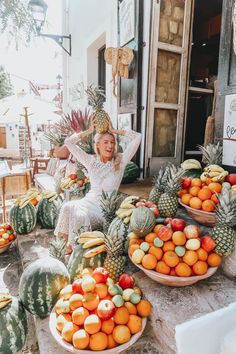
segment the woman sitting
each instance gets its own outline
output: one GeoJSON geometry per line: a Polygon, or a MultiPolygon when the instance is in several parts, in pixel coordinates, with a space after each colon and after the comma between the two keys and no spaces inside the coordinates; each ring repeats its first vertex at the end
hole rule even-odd
{"type": "Polygon", "coordinates": [[[55,231],[55,235],[63,237],[68,241],[68,246],[67,253],[71,252],[76,234],[82,226],[89,230],[98,228],[104,222],[100,204],[101,191],[110,192],[119,188],[123,175],[125,167],[135,154],[139,146],[141,139],[141,134],[133,131],[115,130],[110,121],[109,126],[109,130],[105,133],[95,135],[94,142],[95,155],[88,154],[76,144],[79,140],[84,138],[95,131],[95,126],[94,121],[92,121],[91,127],[86,131],[74,134],[70,137],[66,139],[65,144],[73,156],[86,167],[90,180],[91,188],[84,198],[74,201],[67,202],[62,206],[55,231]],[[115,134],[126,136],[129,141],[123,153],[117,153],[117,146],[115,134]]]}

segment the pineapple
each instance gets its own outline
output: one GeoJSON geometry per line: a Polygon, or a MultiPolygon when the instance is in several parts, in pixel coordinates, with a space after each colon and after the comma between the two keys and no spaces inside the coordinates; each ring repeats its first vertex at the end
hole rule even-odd
{"type": "Polygon", "coordinates": [[[164,190],[164,192],[160,197],[158,204],[158,208],[161,216],[164,217],[174,217],[177,211],[178,205],[178,199],[177,192],[180,190],[181,186],[181,178],[184,174],[184,170],[181,168],[176,167],[172,164],[170,164],[168,168],[168,171],[166,175],[166,182],[164,190]]]}
{"type": "Polygon", "coordinates": [[[198,145],[199,150],[202,152],[202,161],[207,165],[220,165],[222,164],[222,160],[223,148],[220,143],[219,141],[217,144],[209,144],[205,147],[201,145],[198,145]]]}
{"type": "Polygon", "coordinates": [[[153,187],[149,195],[149,200],[157,204],[161,195],[164,191],[164,187],[166,182],[166,177],[168,169],[168,167],[164,168],[165,167],[161,167],[158,174],[153,178],[153,187]]]}
{"type": "Polygon", "coordinates": [[[219,255],[224,256],[231,254],[234,248],[234,232],[233,228],[236,224],[236,195],[232,194],[231,190],[227,189],[228,188],[223,188],[221,194],[218,195],[219,204],[217,205],[215,213],[216,217],[216,224],[212,231],[212,237],[215,241],[217,245],[215,250],[219,255]]]}
{"type": "Polygon", "coordinates": [[[104,268],[108,271],[109,275],[115,282],[119,280],[120,275],[124,273],[125,269],[126,258],[123,254],[123,244],[124,240],[122,236],[121,238],[118,232],[117,233],[111,236],[109,235],[105,235],[105,245],[107,254],[104,263],[104,268]]]}
{"type": "Polygon", "coordinates": [[[49,248],[49,255],[52,257],[56,258],[62,262],[64,263],[65,261],[65,255],[67,247],[67,243],[64,238],[59,237],[55,237],[50,243],[49,248]]]}
{"type": "Polygon", "coordinates": [[[93,87],[92,85],[88,87],[86,91],[85,91],[88,97],[89,104],[91,105],[94,110],[94,116],[95,120],[96,132],[100,133],[104,133],[108,131],[109,127],[108,119],[108,115],[103,108],[104,103],[105,99],[105,94],[104,92],[101,88],[97,87],[93,87]]]}
{"type": "Polygon", "coordinates": [[[103,191],[102,190],[101,201],[101,206],[103,215],[105,220],[103,225],[103,229],[104,233],[107,233],[109,227],[112,221],[116,216],[116,210],[118,209],[121,202],[121,196],[117,196],[117,191],[114,190],[113,192],[109,194],[103,191]]]}

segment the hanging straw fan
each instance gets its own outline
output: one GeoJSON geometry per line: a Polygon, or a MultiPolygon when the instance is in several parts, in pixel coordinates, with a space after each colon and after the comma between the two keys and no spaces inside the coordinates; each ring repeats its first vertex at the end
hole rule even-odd
{"type": "Polygon", "coordinates": [[[210,116],[208,116],[206,123],[205,129],[204,142],[204,146],[208,145],[210,143],[214,143],[214,138],[215,120],[216,101],[216,100],[218,92],[218,82],[219,81],[215,80],[214,85],[214,92],[213,101],[212,112],[210,116]]]}

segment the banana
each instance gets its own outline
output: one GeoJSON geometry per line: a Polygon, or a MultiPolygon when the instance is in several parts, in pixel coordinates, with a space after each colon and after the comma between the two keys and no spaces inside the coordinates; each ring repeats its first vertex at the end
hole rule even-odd
{"type": "Polygon", "coordinates": [[[124,203],[123,201],[120,206],[120,208],[125,209],[133,209],[136,207],[132,204],[127,202],[124,203]]]}
{"type": "Polygon", "coordinates": [[[50,202],[51,202],[57,199],[58,197],[58,195],[56,195],[48,199],[49,201],[50,202]]]}
{"type": "Polygon", "coordinates": [[[31,200],[27,200],[23,203],[20,203],[19,208],[20,206],[20,209],[24,208],[30,201],[31,200]]]}
{"type": "Polygon", "coordinates": [[[190,159],[183,161],[183,163],[181,165],[181,166],[184,170],[195,169],[201,169],[201,165],[199,161],[194,159],[190,159]]]}
{"type": "Polygon", "coordinates": [[[80,239],[85,238],[93,239],[100,238],[104,238],[104,234],[102,232],[98,231],[89,231],[91,232],[87,232],[81,233],[79,237],[80,239]]]}
{"type": "Polygon", "coordinates": [[[97,239],[91,239],[84,244],[83,243],[83,247],[82,245],[83,249],[85,249],[90,248],[94,246],[98,246],[104,244],[104,239],[100,238],[95,238],[97,239]]]}
{"type": "Polygon", "coordinates": [[[5,306],[9,304],[12,300],[13,299],[8,299],[10,300],[1,301],[0,304],[0,309],[4,308],[5,306]]]}
{"type": "Polygon", "coordinates": [[[116,211],[116,215],[119,217],[121,216],[119,215],[127,210],[128,209],[124,209],[120,208],[116,211]]]}
{"type": "Polygon", "coordinates": [[[77,242],[80,244],[85,244],[86,242],[91,240],[93,238],[87,238],[83,237],[85,238],[79,238],[79,240],[77,242]]]}
{"type": "Polygon", "coordinates": [[[209,172],[208,175],[210,178],[215,177],[220,175],[220,172],[216,171],[211,171],[213,172],[209,172]]]}
{"type": "Polygon", "coordinates": [[[135,195],[131,196],[133,195],[126,197],[123,201],[122,203],[126,202],[131,203],[132,203],[140,199],[138,196],[133,196],[135,195]]]}
{"type": "Polygon", "coordinates": [[[131,239],[135,239],[139,238],[139,236],[133,232],[130,232],[127,237],[131,240],[131,239]]]}
{"type": "Polygon", "coordinates": [[[0,292],[0,302],[4,302],[5,301],[13,299],[12,298],[12,297],[9,292],[5,292],[4,291],[0,292]]]}
{"type": "Polygon", "coordinates": [[[215,182],[223,182],[225,178],[229,173],[230,172],[223,170],[225,171],[221,172],[218,176],[212,178],[212,181],[215,182]]]}
{"type": "Polygon", "coordinates": [[[91,258],[95,256],[100,253],[104,252],[106,249],[105,245],[100,245],[100,246],[93,248],[95,249],[90,250],[85,253],[84,253],[83,257],[86,258],[91,258]]]}
{"type": "Polygon", "coordinates": [[[203,172],[200,177],[201,181],[204,182],[206,181],[208,177],[208,173],[207,172],[203,172]]]}
{"type": "Polygon", "coordinates": [[[133,212],[133,209],[125,209],[125,211],[124,211],[120,213],[119,213],[118,217],[122,219],[123,219],[130,216],[133,212]]]}
{"type": "Polygon", "coordinates": [[[224,172],[224,170],[221,166],[214,164],[207,166],[203,169],[206,171],[213,172],[220,172],[218,173],[224,172]]]}
{"type": "Polygon", "coordinates": [[[128,224],[130,221],[130,216],[128,216],[123,219],[124,224],[128,224]]]}
{"type": "Polygon", "coordinates": [[[45,192],[47,193],[43,193],[42,195],[44,199],[49,199],[57,195],[57,193],[55,192],[45,192]]]}

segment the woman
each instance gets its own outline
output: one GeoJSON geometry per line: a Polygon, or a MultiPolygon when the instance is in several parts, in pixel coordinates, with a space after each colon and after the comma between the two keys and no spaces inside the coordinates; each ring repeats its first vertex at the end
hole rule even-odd
{"type": "Polygon", "coordinates": [[[91,127],[86,131],[74,134],[70,137],[66,139],[65,144],[73,156],[86,167],[90,180],[91,188],[84,198],[74,201],[67,202],[62,206],[55,231],[55,235],[62,236],[68,239],[68,254],[72,249],[71,245],[73,245],[76,234],[82,226],[89,229],[95,229],[100,226],[104,222],[100,204],[100,199],[102,191],[111,192],[119,188],[123,175],[125,167],[137,151],[139,145],[141,140],[141,134],[133,131],[115,130],[109,122],[109,131],[102,134],[96,134],[94,140],[95,155],[88,154],[76,144],[79,140],[85,138],[96,129],[93,121],[91,127]],[[116,140],[114,134],[126,136],[129,140],[127,147],[123,153],[116,153],[116,140]]]}

